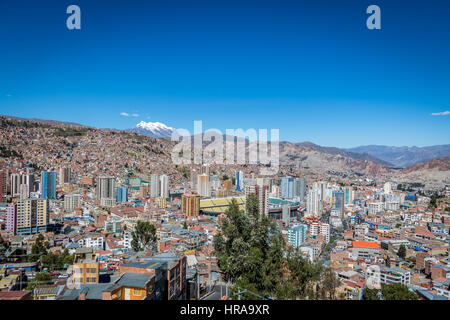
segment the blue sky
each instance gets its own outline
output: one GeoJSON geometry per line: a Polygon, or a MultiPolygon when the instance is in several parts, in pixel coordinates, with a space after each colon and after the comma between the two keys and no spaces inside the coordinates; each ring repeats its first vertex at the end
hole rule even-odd
{"type": "Polygon", "coordinates": [[[432,116],[431,113],[450,111],[450,1],[444,0],[424,1],[382,0],[302,1],[223,1],[167,0],[163,1],[1,0],[0,8],[0,114],[68,121],[104,128],[130,128],[140,121],[159,121],[173,127],[193,130],[193,120],[203,120],[203,128],[280,129],[280,140],[309,141],[326,146],[349,147],[371,144],[421,146],[449,143],[450,115],[432,116]],[[81,7],[82,30],[66,29],[66,7],[75,3],[81,7]],[[381,7],[381,30],[367,30],[365,9],[373,3],[381,7]],[[121,116],[122,112],[139,116],[121,116]]]}

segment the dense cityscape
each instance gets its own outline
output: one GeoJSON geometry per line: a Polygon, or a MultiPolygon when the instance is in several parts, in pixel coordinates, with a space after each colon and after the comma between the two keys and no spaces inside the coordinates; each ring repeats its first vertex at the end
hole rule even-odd
{"type": "Polygon", "coordinates": [[[0,300],[226,300],[230,299],[415,300],[450,300],[450,186],[443,184],[429,188],[423,184],[397,180],[385,172],[337,174],[328,170],[313,175],[306,167],[282,167],[276,176],[259,176],[256,165],[225,166],[208,163],[181,166],[173,165],[167,157],[173,145],[169,139],[148,137],[142,134],[115,130],[103,130],[70,124],[12,119],[5,116],[1,118],[0,175],[0,300]]]}
{"type": "Polygon", "coordinates": [[[445,316],[450,298],[450,46],[450,0],[374,0],[219,1],[203,0],[78,0],[74,1],[34,0],[1,0],[0,5],[0,179],[0,316],[71,316],[113,318],[124,312],[127,316],[162,317],[170,319],[285,319],[313,315],[333,319],[337,316],[415,318],[422,311],[445,316]]]}

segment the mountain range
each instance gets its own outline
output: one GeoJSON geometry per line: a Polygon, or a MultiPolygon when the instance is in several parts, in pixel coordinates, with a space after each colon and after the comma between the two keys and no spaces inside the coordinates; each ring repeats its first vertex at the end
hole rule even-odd
{"type": "MultiPolygon", "coordinates": [[[[142,123],[133,130],[101,129],[47,120],[15,118],[6,116],[0,116],[0,129],[5,139],[0,140],[0,157],[15,157],[32,161],[38,164],[52,153],[56,160],[62,154],[66,154],[80,164],[85,163],[86,158],[74,159],[83,155],[90,155],[98,163],[111,162],[111,158],[118,159],[134,159],[136,168],[166,172],[181,179],[180,169],[172,162],[170,152],[177,143],[166,139],[175,129],[159,123],[142,123]],[[44,129],[40,134],[39,139],[31,138],[37,125],[44,129]],[[32,144],[37,146],[33,153],[25,154],[32,144]],[[22,130],[15,130],[20,126],[22,130]]],[[[288,174],[296,176],[303,176],[308,179],[361,178],[365,177],[382,181],[419,182],[431,187],[436,187],[450,184],[450,157],[436,158],[404,168],[392,168],[391,163],[364,152],[360,153],[338,148],[321,146],[308,142],[295,143],[284,141],[279,144],[280,175],[288,174]]],[[[251,172],[257,172],[257,165],[217,165],[216,168],[230,177],[236,169],[251,172]]],[[[248,154],[248,139],[245,148],[248,154]]],[[[99,169],[105,170],[111,167],[107,166],[99,169]]]]}
{"type": "Polygon", "coordinates": [[[140,121],[136,126],[126,131],[138,133],[148,136],[156,138],[170,138],[175,129],[164,124],[159,122],[150,122],[140,121]]]}
{"type": "MultiPolygon", "coordinates": [[[[345,149],[341,148],[320,146],[308,141],[304,142],[292,142],[284,141],[280,142],[281,147],[298,148],[302,149],[307,148],[335,156],[341,156],[350,158],[357,161],[362,160],[366,160],[385,167],[394,168],[402,168],[407,167],[413,164],[433,159],[446,157],[450,155],[450,144],[425,147],[400,147],[376,145],[359,146],[359,147],[345,149]]],[[[175,129],[159,122],[147,122],[141,121],[134,127],[127,130],[148,136],[158,138],[170,138],[175,129]]]]}
{"type": "MultiPolygon", "coordinates": [[[[313,151],[333,157],[336,159],[342,158],[351,159],[357,162],[367,161],[375,165],[387,168],[406,168],[415,164],[434,159],[443,158],[450,156],[450,144],[424,147],[401,147],[377,145],[370,145],[344,149],[342,148],[320,146],[308,141],[295,143],[286,141],[280,142],[280,155],[283,155],[281,160],[288,164],[305,162],[304,153],[313,151]]],[[[124,131],[132,132],[155,138],[170,138],[172,134],[176,129],[159,122],[148,122],[142,121],[131,128],[124,131]]],[[[1,117],[18,121],[27,121],[60,126],[75,126],[88,127],[76,123],[50,120],[21,118],[12,116],[1,116],[1,117]]]]}
{"type": "Polygon", "coordinates": [[[450,156],[450,143],[445,145],[439,145],[423,147],[408,147],[406,146],[400,147],[377,145],[369,145],[346,149],[347,151],[362,154],[367,154],[392,164],[397,167],[406,167],[421,162],[444,157],[450,156]]]}

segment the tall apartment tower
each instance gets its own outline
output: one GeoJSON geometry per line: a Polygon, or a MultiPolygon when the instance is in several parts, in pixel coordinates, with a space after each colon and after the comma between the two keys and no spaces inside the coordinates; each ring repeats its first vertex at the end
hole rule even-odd
{"type": "Polygon", "coordinates": [[[170,198],[169,197],[169,177],[166,175],[161,175],[160,178],[160,197],[164,199],[170,198]]]}
{"type": "Polygon", "coordinates": [[[320,200],[323,201],[325,197],[325,191],[327,187],[327,183],[324,181],[320,181],[318,182],[314,182],[313,187],[317,189],[319,189],[320,195],[320,200]]]}
{"type": "Polygon", "coordinates": [[[21,174],[17,173],[12,173],[10,176],[11,195],[13,197],[18,197],[20,194],[20,186],[22,182],[21,174]]]}
{"type": "Polygon", "coordinates": [[[292,199],[294,196],[294,180],[292,177],[286,176],[281,179],[281,196],[284,198],[288,199],[292,199]]]}
{"type": "Polygon", "coordinates": [[[31,194],[34,190],[35,179],[33,174],[27,173],[29,174],[25,174],[23,179],[24,179],[22,183],[25,184],[26,188],[25,187],[25,191],[26,189],[24,197],[20,199],[29,198],[31,194]]]}
{"type": "Polygon", "coordinates": [[[235,176],[235,184],[236,186],[235,191],[242,191],[243,189],[243,181],[244,175],[242,171],[236,171],[235,176]]]}
{"type": "Polygon", "coordinates": [[[298,178],[294,179],[294,198],[298,198],[301,204],[305,203],[305,200],[306,182],[304,178],[298,178]]]}
{"type": "Polygon", "coordinates": [[[56,197],[56,177],[57,173],[53,171],[43,171],[41,174],[41,184],[40,182],[41,197],[45,199],[55,199],[56,197]]]}
{"type": "Polygon", "coordinates": [[[344,192],[340,191],[333,191],[333,208],[339,210],[339,215],[343,220],[345,212],[344,211],[344,192]]]}
{"type": "Polygon", "coordinates": [[[209,175],[205,174],[202,174],[198,176],[197,189],[198,194],[202,197],[210,197],[211,195],[211,191],[209,179],[209,175]]]}
{"type": "Polygon", "coordinates": [[[197,186],[198,172],[196,168],[191,168],[190,173],[190,186],[192,190],[197,190],[197,186]]]}
{"type": "Polygon", "coordinates": [[[17,204],[12,203],[7,206],[6,215],[6,226],[5,230],[14,234],[15,235],[17,231],[17,204]]]}
{"type": "Polygon", "coordinates": [[[125,186],[120,186],[117,188],[116,195],[117,199],[117,203],[121,203],[129,201],[128,200],[128,188],[125,186]]]}
{"type": "Polygon", "coordinates": [[[115,190],[115,178],[110,176],[99,176],[97,179],[97,186],[96,191],[97,195],[97,199],[100,200],[100,205],[103,206],[112,206],[114,205],[116,201],[114,192],[115,190]]]}
{"type": "Polygon", "coordinates": [[[386,182],[384,185],[384,193],[387,194],[391,194],[392,192],[392,183],[390,182],[386,182]]]}
{"type": "Polygon", "coordinates": [[[314,186],[311,190],[310,188],[307,198],[307,212],[308,216],[314,216],[319,217],[321,216],[322,208],[321,193],[319,188],[315,187],[314,186]]]}
{"type": "Polygon", "coordinates": [[[63,186],[64,184],[72,182],[71,181],[71,169],[67,167],[61,167],[59,171],[59,185],[63,186]]]}
{"type": "Polygon", "coordinates": [[[29,198],[31,199],[20,200],[17,204],[17,234],[22,235],[34,234],[47,231],[47,227],[49,223],[49,204],[48,199],[38,198],[29,198]]]}
{"type": "Polygon", "coordinates": [[[7,190],[7,183],[8,175],[7,171],[3,170],[1,170],[0,173],[0,202],[4,202],[6,200],[7,190]]]}
{"type": "Polygon", "coordinates": [[[344,203],[347,204],[352,204],[354,200],[355,196],[355,190],[353,190],[353,187],[349,186],[347,186],[343,188],[344,196],[344,203]]]}
{"type": "Polygon", "coordinates": [[[11,192],[12,197],[16,197],[20,196],[21,199],[25,199],[30,197],[30,193],[33,191],[34,185],[34,175],[30,174],[18,173],[13,173],[10,178],[11,192]]]}
{"type": "Polygon", "coordinates": [[[182,213],[189,217],[199,216],[200,200],[200,195],[196,194],[182,194],[182,213]]]}
{"type": "Polygon", "coordinates": [[[251,194],[255,194],[255,195],[258,200],[258,205],[260,214],[268,215],[268,200],[269,186],[265,185],[259,185],[254,184],[250,185],[246,185],[245,188],[245,196],[247,201],[249,195],[251,194]]]}
{"type": "Polygon", "coordinates": [[[152,176],[151,174],[150,185],[150,194],[151,198],[155,198],[159,196],[160,192],[159,191],[160,182],[159,181],[159,176],[155,174],[153,174],[152,176]]]}

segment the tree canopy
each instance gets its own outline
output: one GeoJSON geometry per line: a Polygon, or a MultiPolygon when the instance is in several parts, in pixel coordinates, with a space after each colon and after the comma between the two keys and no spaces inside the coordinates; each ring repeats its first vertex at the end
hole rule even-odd
{"type": "Polygon", "coordinates": [[[401,244],[398,250],[397,255],[404,260],[406,257],[406,249],[405,245],[401,244]]]}
{"type": "MultiPolygon", "coordinates": [[[[257,197],[251,193],[247,198],[245,211],[240,209],[236,201],[232,200],[231,204],[225,213],[226,217],[222,222],[221,229],[214,237],[214,248],[219,267],[223,273],[225,280],[234,283],[232,293],[246,289],[252,293],[242,293],[241,299],[257,299],[256,294],[262,297],[269,297],[283,299],[307,298],[313,296],[313,282],[319,280],[321,268],[309,261],[299,250],[287,247],[285,241],[275,223],[271,218],[260,212],[257,197]]],[[[230,298],[236,298],[233,294],[230,298]]]]}
{"type": "Polygon", "coordinates": [[[364,287],[362,295],[362,300],[380,300],[380,290],[381,292],[381,296],[383,300],[417,300],[418,296],[413,292],[409,290],[407,286],[402,284],[396,283],[390,284],[381,284],[381,290],[364,287]]]}
{"type": "Polygon", "coordinates": [[[396,283],[392,283],[394,284],[382,284],[381,293],[382,291],[383,299],[386,300],[417,300],[418,296],[414,293],[410,291],[409,291],[408,287],[402,284],[396,283]]]}
{"type": "Polygon", "coordinates": [[[156,229],[154,225],[147,221],[138,220],[135,229],[132,233],[132,239],[131,244],[132,248],[136,251],[151,250],[153,249],[157,239],[156,234],[156,229]]]}

